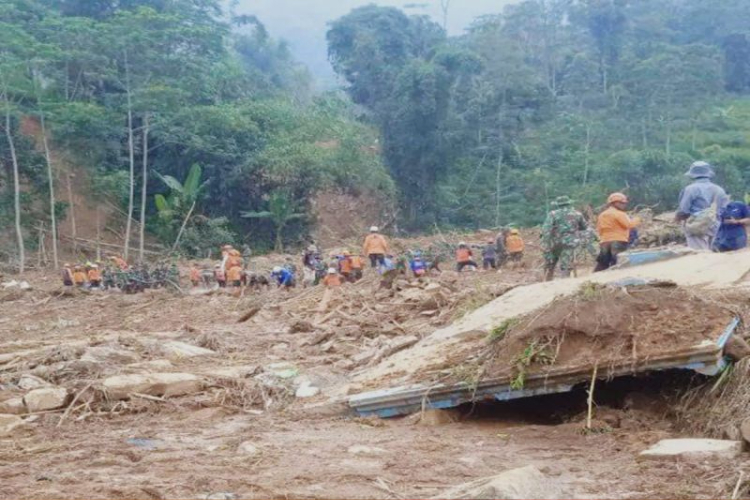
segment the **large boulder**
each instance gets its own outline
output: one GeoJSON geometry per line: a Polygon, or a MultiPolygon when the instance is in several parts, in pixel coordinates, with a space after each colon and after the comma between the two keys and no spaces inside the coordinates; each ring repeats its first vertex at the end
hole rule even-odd
{"type": "Polygon", "coordinates": [[[68,393],[67,389],[60,387],[45,387],[37,389],[31,391],[24,396],[23,401],[29,413],[39,412],[58,409],[63,407],[67,403],[68,397],[68,393]]]}
{"type": "Polygon", "coordinates": [[[510,500],[521,499],[557,499],[566,497],[559,482],[550,479],[532,465],[520,468],[509,470],[492,477],[481,479],[452,488],[434,498],[447,499],[506,499],[510,500]]]}
{"type": "Polygon", "coordinates": [[[677,461],[699,461],[707,459],[732,459],[738,457],[742,450],[742,445],[741,441],[722,440],[712,439],[666,439],[659,442],[650,448],[644,451],[639,454],[639,459],[677,461]]]}
{"type": "Polygon", "coordinates": [[[153,373],[149,374],[137,374],[113,376],[104,380],[103,385],[109,399],[127,399],[133,394],[140,394],[163,397],[179,396],[199,392],[202,387],[202,380],[195,375],[186,373],[153,373]]]}

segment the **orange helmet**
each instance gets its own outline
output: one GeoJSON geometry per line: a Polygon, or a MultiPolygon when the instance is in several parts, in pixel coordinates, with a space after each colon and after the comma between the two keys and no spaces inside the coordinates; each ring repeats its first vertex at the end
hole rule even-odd
{"type": "Polygon", "coordinates": [[[612,203],[619,202],[624,203],[628,203],[628,199],[626,195],[622,193],[616,192],[617,193],[612,193],[608,198],[607,202],[611,204],[612,203]]]}

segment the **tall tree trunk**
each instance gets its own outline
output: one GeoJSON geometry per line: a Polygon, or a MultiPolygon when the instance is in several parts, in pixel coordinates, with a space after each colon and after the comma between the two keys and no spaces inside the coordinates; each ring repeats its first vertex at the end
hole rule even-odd
{"type": "Polygon", "coordinates": [[[584,152],[585,152],[584,163],[583,186],[586,186],[588,179],[589,170],[590,166],[590,157],[591,135],[591,124],[587,122],[586,129],[586,140],[584,152]]]}
{"type": "Polygon", "coordinates": [[[58,239],[56,213],[56,205],[53,168],[49,146],[47,137],[45,115],[41,107],[40,101],[39,104],[40,120],[43,144],[47,168],[47,172],[49,188],[50,218],[51,228],[51,236],[54,267],[57,271],[59,267],[58,248],[58,239]]]}
{"type": "Polygon", "coordinates": [[[67,173],[67,187],[68,195],[69,209],[71,220],[71,228],[72,234],[74,255],[78,256],[77,255],[77,230],[75,214],[75,206],[73,194],[72,187],[71,173],[67,173]]]}
{"type": "Polygon", "coordinates": [[[129,256],[130,239],[132,227],[132,222],[134,207],[134,176],[135,164],[133,119],[132,98],[131,91],[129,67],[127,51],[124,51],[124,58],[126,85],[127,109],[128,131],[129,165],[129,189],[128,208],[124,246],[123,258],[127,261],[129,256]]]}
{"type": "Polygon", "coordinates": [[[25,272],[25,248],[21,224],[20,189],[20,178],[18,161],[11,126],[11,111],[9,99],[6,90],[4,97],[6,107],[5,120],[5,131],[10,150],[13,170],[15,226],[19,255],[19,273],[25,272]]]}
{"type": "Polygon", "coordinates": [[[283,232],[285,225],[277,225],[276,232],[276,236],[275,251],[278,253],[283,253],[283,232]]]}
{"type": "Polygon", "coordinates": [[[102,258],[101,251],[101,213],[100,206],[101,205],[97,204],[96,211],[96,256],[98,262],[101,262],[102,258]]]}
{"type": "Polygon", "coordinates": [[[143,264],[144,258],[146,215],[147,194],[148,172],[148,145],[149,123],[149,116],[147,112],[144,117],[143,134],[142,142],[143,142],[142,182],[140,216],[139,261],[143,264]]]}
{"type": "Polygon", "coordinates": [[[646,119],[644,116],[642,119],[642,147],[645,149],[649,148],[648,147],[648,141],[647,132],[646,119]]]}

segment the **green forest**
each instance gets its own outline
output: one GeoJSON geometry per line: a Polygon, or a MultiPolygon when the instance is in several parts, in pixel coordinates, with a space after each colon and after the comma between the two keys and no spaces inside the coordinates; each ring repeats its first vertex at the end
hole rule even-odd
{"type": "Polygon", "coordinates": [[[35,229],[42,222],[53,229],[69,210],[61,158],[87,171],[85,190],[93,200],[112,202],[126,214],[129,256],[142,257],[144,235],[186,255],[201,255],[225,241],[263,251],[301,243],[315,222],[309,204],[320,190],[335,189],[355,195],[372,192],[398,205],[398,231],[426,233],[435,229],[538,225],[556,195],[571,195],[579,205],[600,206],[612,190],[628,192],[633,204],[671,211],[684,181],[683,173],[694,158],[714,163],[719,181],[733,196],[744,196],[750,168],[750,2],[715,0],[527,0],[507,7],[501,14],[479,17],[463,35],[448,37],[439,22],[389,7],[366,6],[332,22],[327,36],[330,60],[341,81],[341,91],[317,93],[303,61],[295,61],[285,43],[268,33],[261,19],[226,8],[220,0],[0,0],[0,209],[0,259],[19,260],[36,245],[35,229]],[[23,131],[30,120],[41,129],[41,142],[23,131]]]}

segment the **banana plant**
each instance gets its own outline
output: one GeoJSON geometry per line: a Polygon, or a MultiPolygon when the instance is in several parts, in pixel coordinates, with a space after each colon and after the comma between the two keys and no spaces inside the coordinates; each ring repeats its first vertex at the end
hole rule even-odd
{"type": "Polygon", "coordinates": [[[208,183],[208,181],[201,183],[202,169],[198,164],[193,164],[190,169],[184,183],[169,175],[154,174],[171,190],[167,197],[161,194],[155,195],[155,203],[160,219],[166,222],[171,223],[177,216],[181,216],[193,206],[197,201],[201,193],[208,183]]]}
{"type": "Polygon", "coordinates": [[[267,211],[249,211],[240,213],[243,218],[260,219],[269,219],[273,223],[275,232],[275,251],[283,253],[283,232],[286,226],[292,221],[297,220],[304,219],[307,214],[295,212],[296,208],[291,194],[288,190],[280,189],[276,189],[271,192],[269,198],[267,211]]]}

